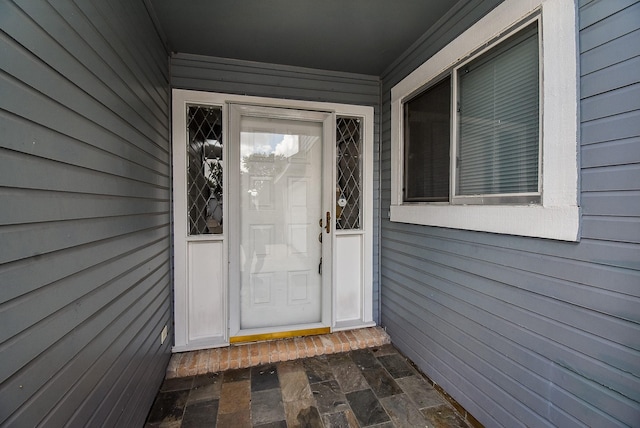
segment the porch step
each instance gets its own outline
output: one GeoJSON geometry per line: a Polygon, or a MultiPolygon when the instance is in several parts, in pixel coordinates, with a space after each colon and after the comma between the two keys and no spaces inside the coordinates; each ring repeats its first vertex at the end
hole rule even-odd
{"type": "Polygon", "coordinates": [[[166,379],[184,377],[217,372],[233,369],[245,368],[264,364],[330,354],[371,347],[376,347],[391,343],[389,336],[381,327],[366,328],[343,331],[322,335],[280,339],[261,342],[231,345],[226,347],[172,354],[166,373],[166,379]]]}

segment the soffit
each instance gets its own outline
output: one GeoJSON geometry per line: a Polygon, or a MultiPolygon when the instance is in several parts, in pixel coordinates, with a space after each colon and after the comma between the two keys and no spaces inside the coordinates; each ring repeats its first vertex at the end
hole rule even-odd
{"type": "Polygon", "coordinates": [[[356,73],[378,76],[424,33],[458,2],[453,0],[193,0],[186,1],[168,0],[147,0],[171,51],[175,52],[356,73]]]}

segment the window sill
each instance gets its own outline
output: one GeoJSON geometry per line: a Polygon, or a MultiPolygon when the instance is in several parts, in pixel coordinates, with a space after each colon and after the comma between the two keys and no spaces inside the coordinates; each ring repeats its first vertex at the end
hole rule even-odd
{"type": "Polygon", "coordinates": [[[390,209],[390,221],[395,222],[486,232],[569,241],[575,242],[579,241],[580,208],[576,206],[569,206],[547,207],[539,205],[508,206],[502,205],[453,205],[417,204],[415,205],[392,205],[390,209]]]}

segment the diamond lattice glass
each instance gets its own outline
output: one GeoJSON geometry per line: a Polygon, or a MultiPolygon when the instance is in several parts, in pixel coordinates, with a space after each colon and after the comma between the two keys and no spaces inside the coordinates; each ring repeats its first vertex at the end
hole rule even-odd
{"type": "Polygon", "coordinates": [[[187,164],[188,231],[189,235],[212,234],[220,234],[223,230],[222,206],[223,198],[222,176],[223,171],[222,156],[222,109],[218,107],[192,105],[187,107],[188,150],[187,164]]]}
{"type": "Polygon", "coordinates": [[[360,217],[361,209],[361,123],[360,118],[337,117],[336,122],[337,181],[336,198],[337,202],[336,213],[336,226],[338,230],[346,230],[359,229],[361,225],[360,217]]]}

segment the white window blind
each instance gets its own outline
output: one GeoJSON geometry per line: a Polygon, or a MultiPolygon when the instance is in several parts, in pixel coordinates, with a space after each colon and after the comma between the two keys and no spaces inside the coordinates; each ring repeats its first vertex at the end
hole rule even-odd
{"type": "Polygon", "coordinates": [[[484,54],[457,69],[458,85],[458,132],[456,194],[462,196],[485,195],[534,194],[539,192],[539,161],[540,137],[539,92],[540,88],[538,27],[535,21],[512,37],[484,54]]]}

